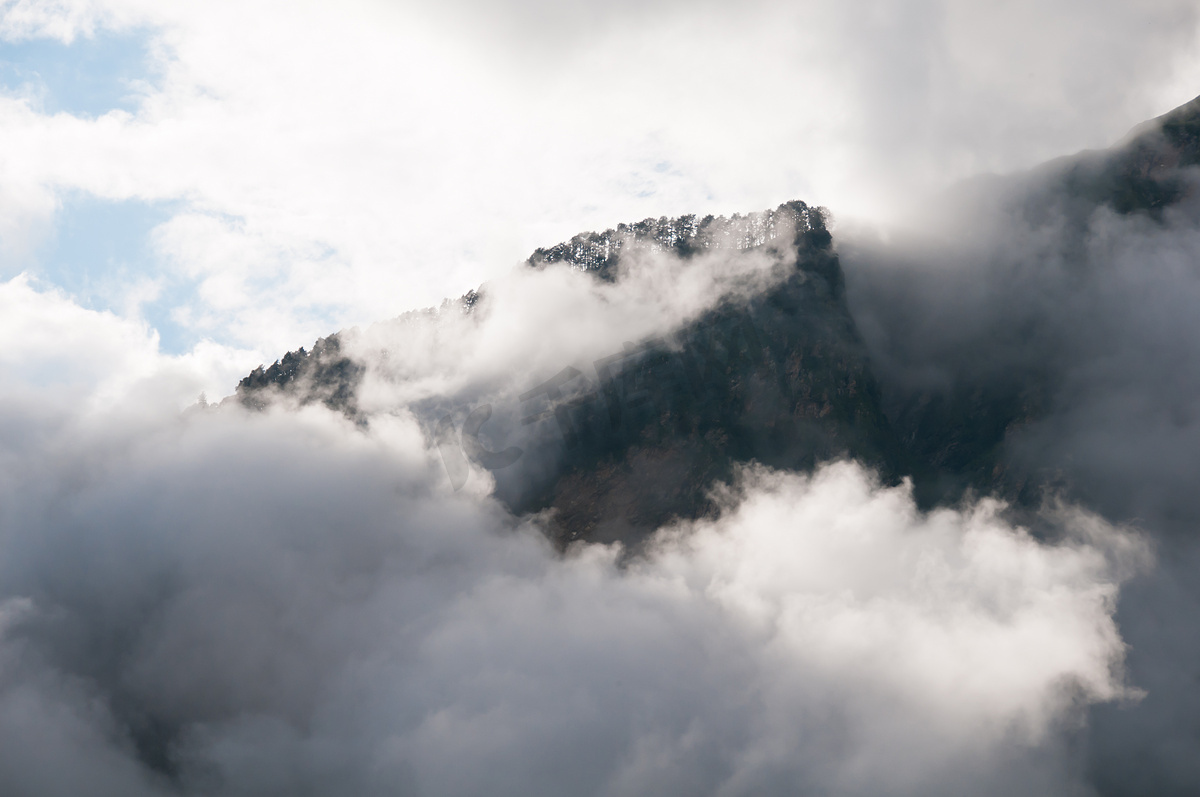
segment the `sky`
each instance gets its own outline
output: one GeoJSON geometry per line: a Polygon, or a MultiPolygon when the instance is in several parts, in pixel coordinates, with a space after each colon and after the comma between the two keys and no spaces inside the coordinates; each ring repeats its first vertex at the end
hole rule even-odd
{"type": "Polygon", "coordinates": [[[165,356],[186,356],[198,346],[222,346],[236,368],[202,376],[211,392],[227,394],[237,373],[343,327],[371,323],[463,293],[520,262],[532,251],[579,232],[660,215],[751,212],[795,198],[834,209],[836,220],[888,224],[903,218],[917,197],[971,174],[1019,169],[1078,149],[1110,145],[1136,124],[1192,98],[1200,68],[1196,10],[1190,2],[1100,3],[799,2],[701,3],[382,2],[292,3],[10,2],[0,5],[0,125],[4,138],[0,195],[0,280],[28,279],[33,288],[144,327],[165,356]]]}
{"type": "Polygon", "coordinates": [[[988,205],[932,218],[942,188],[1119,141],[1131,128],[1200,94],[1200,9],[1191,2],[713,2],[257,2],[160,3],[147,0],[0,0],[0,789],[24,795],[547,794],[1111,795],[1194,791],[1198,654],[1194,478],[1200,432],[1199,217],[1193,200],[1156,221],[1099,210],[1082,221],[1007,216],[988,205]],[[855,319],[879,377],[891,390],[1018,381],[1042,368],[1061,375],[1043,417],[1014,433],[1010,464],[1057,468],[1076,483],[1036,513],[1037,534],[988,495],[922,509],[907,481],[886,485],[871,468],[848,459],[793,473],[747,464],[713,494],[712,516],[664,525],[632,563],[617,545],[550,546],[544,516],[513,516],[484,470],[453,486],[430,428],[430,407],[512,403],[538,376],[677,329],[722,302],[775,284],[793,263],[778,252],[633,259],[617,282],[601,284],[564,269],[517,269],[534,248],[645,217],[756,212],[795,198],[828,208],[855,319]],[[365,369],[362,424],[315,404],[251,412],[224,398],[254,366],[354,325],[345,345],[365,369]],[[370,327],[489,283],[488,313],[424,315],[370,327]]]}

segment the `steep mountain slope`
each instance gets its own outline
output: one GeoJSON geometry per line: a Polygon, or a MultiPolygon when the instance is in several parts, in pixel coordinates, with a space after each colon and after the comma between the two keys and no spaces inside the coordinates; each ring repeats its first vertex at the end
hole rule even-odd
{"type": "Polygon", "coordinates": [[[725,303],[676,333],[682,347],[676,351],[658,341],[632,346],[619,356],[620,367],[596,398],[583,404],[572,418],[579,438],[556,477],[526,498],[512,502],[517,509],[554,507],[554,528],[566,539],[633,541],[675,516],[696,517],[711,509],[707,493],[715,481],[730,479],[734,463],[756,461],[779,468],[806,469],[830,457],[853,456],[892,474],[900,473],[900,452],[881,409],[880,394],[845,301],[843,276],[822,216],[795,202],[768,213],[727,224],[709,219],[648,220],[630,228],[579,237],[550,250],[538,250],[530,261],[536,267],[563,260],[602,279],[613,279],[621,251],[613,241],[670,247],[685,258],[704,248],[705,235],[738,238],[744,250],[780,245],[794,249],[796,265],[786,280],[745,304],[725,303]],[[805,221],[781,242],[769,240],[775,224],[790,230],[792,213],[805,221]]]}
{"type": "MultiPolygon", "coordinates": [[[[902,456],[881,409],[880,394],[846,303],[843,276],[821,211],[793,201],[773,211],[730,219],[708,217],[649,220],[596,234],[584,234],[554,248],[537,250],[528,261],[529,268],[570,267],[583,279],[619,282],[621,257],[665,251],[686,261],[712,250],[728,251],[731,258],[769,254],[792,263],[784,279],[750,300],[726,300],[666,338],[630,341],[618,352],[595,362],[596,389],[571,392],[564,384],[582,373],[570,368],[538,396],[531,389],[528,401],[542,399],[541,414],[558,426],[563,446],[551,455],[531,450],[518,466],[496,470],[497,493],[517,513],[552,508],[550,524],[561,543],[576,539],[635,542],[673,517],[697,517],[711,509],[708,492],[715,481],[730,479],[735,463],[752,461],[798,470],[837,456],[854,456],[892,475],[903,473],[902,456]]],[[[304,404],[318,401],[367,423],[354,398],[364,367],[343,353],[338,334],[249,374],[238,387],[238,400],[257,408],[276,397],[304,404]]],[[[488,302],[486,289],[443,306],[440,312],[479,312],[488,302]]]]}
{"type": "MultiPolygon", "coordinates": [[[[822,460],[848,455],[872,464],[889,482],[910,475],[923,506],[955,501],[966,490],[1003,496],[1018,506],[1034,507],[1066,478],[1060,467],[1015,456],[1041,421],[1061,410],[1065,380],[1076,364],[1094,355],[1064,310],[1091,301],[1097,226],[1113,215],[1162,226],[1171,210],[1188,204],[1200,155],[1199,99],[1142,126],[1114,149],[1062,158],[1024,174],[988,180],[969,188],[963,224],[972,232],[955,248],[905,250],[896,246],[852,253],[851,295],[822,212],[797,201],[746,217],[651,219],[536,250],[526,263],[531,268],[568,267],[600,282],[620,282],[622,258],[663,251],[686,260],[719,248],[742,254],[786,249],[796,263],[788,278],[746,302],[724,302],[666,339],[631,341],[596,367],[596,390],[570,392],[562,383],[547,388],[541,417],[559,426],[561,450],[496,472],[496,494],[518,513],[551,508],[551,526],[559,540],[634,541],[671,518],[700,516],[712,509],[707,495],[714,482],[730,478],[737,463],[755,461],[781,468],[805,469],[822,460]]],[[[355,398],[366,367],[343,351],[341,335],[332,335],[242,379],[236,397],[249,407],[280,398],[299,403],[321,402],[367,424],[355,398]]],[[[423,314],[477,313],[488,301],[486,288],[423,314]]]]}

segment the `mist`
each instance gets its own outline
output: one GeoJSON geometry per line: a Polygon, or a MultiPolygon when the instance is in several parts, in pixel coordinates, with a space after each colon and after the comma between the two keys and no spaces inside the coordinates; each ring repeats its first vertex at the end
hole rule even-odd
{"type": "Polygon", "coordinates": [[[295,412],[201,411],[173,421],[75,437],[65,456],[31,458],[4,473],[3,637],[0,646],[0,775],[9,793],[440,794],[784,793],[802,786],[832,793],[954,794],[962,791],[1060,794],[1080,787],[1078,764],[1066,753],[1091,702],[1138,700],[1122,676],[1124,647],[1112,616],[1118,587],[1151,560],[1141,536],[1072,509],[1054,519],[1063,536],[1049,545],[1008,524],[990,502],[927,514],[917,511],[907,487],[884,488],[856,464],[833,464],[810,477],[751,469],[722,496],[725,512],[709,522],[666,529],[647,557],[622,568],[615,547],[583,546],[558,556],[532,520],[515,519],[488,497],[450,491],[415,422],[398,419],[363,432],[325,409],[295,412]]]}
{"type": "MultiPolygon", "coordinates": [[[[290,3],[0,0],[0,46],[19,68],[0,79],[0,554],[0,791],[7,795],[906,795],[1187,795],[1200,780],[1200,658],[1196,472],[1200,472],[1200,232],[1196,166],[1173,169],[1181,191],[1171,203],[1131,208],[1069,194],[1058,157],[1119,142],[1133,126],[1196,95],[1200,22],[1195,3],[716,2],[290,3]],[[785,284],[845,307],[831,346],[859,390],[881,392],[880,428],[907,446],[904,457],[849,457],[843,439],[810,460],[740,461],[696,489],[704,511],[654,520],[633,535],[562,536],[563,508],[544,500],[573,442],[543,387],[560,379],[566,402],[601,394],[605,360],[648,349],[684,353],[697,326],[723,311],[758,313],[785,284]],[[679,257],[666,247],[630,247],[609,280],[557,263],[525,263],[533,248],[643,218],[751,212],[799,199],[833,232],[829,281],[806,270],[790,235],[679,257]],[[295,391],[234,392],[252,368],[332,333],[358,379],[351,406],[295,391]],[[87,110],[21,58],[47,44],[84,63],[78,49],[116,37],[136,42],[134,78],[102,75],[118,104],[87,110]],[[65,264],[50,255],[91,202],[137,232],[126,242],[104,222],[65,264]]],[[[770,392],[750,392],[746,406],[773,424],[782,411],[770,392]]],[[[600,473],[572,474],[584,510],[600,473]]],[[[665,457],[646,471],[677,475],[665,457]]]]}
{"type": "Polygon", "coordinates": [[[449,306],[352,333],[346,345],[366,370],[360,416],[280,399],[255,412],[236,402],[198,402],[181,414],[155,408],[194,384],[186,369],[133,346],[138,328],[51,296],[38,319],[45,340],[89,323],[90,380],[79,375],[72,402],[37,402],[60,387],[23,378],[15,360],[2,407],[6,458],[0,462],[0,607],[0,779],[13,794],[477,794],[793,793],[797,787],[834,794],[1087,793],[1087,758],[1080,753],[1091,705],[1132,706],[1145,698],[1125,670],[1126,646],[1116,619],[1122,586],[1154,566],[1155,545],[1138,526],[1064,503],[1043,506],[1036,536],[990,497],[932,509],[919,508],[909,482],[889,486],[858,462],[831,462],[806,475],[749,465],[713,488],[714,515],[665,525],[633,557],[619,544],[551,545],[543,515],[516,516],[494,494],[496,474],[475,467],[466,490],[453,485],[432,424],[445,408],[497,402],[487,443],[536,449],[537,434],[562,446],[554,425],[517,427],[503,440],[502,403],[566,364],[586,363],[631,339],[668,335],[715,305],[749,301],[797,267],[791,246],[717,250],[685,262],[664,251],[633,250],[611,283],[562,265],[520,270],[486,285],[476,313],[449,306]]]}
{"type": "Polygon", "coordinates": [[[892,416],[911,429],[935,403],[975,417],[985,426],[999,416],[1007,425],[997,433],[999,492],[1035,505],[1048,494],[1089,507],[1114,523],[1135,522],[1157,542],[1160,565],[1124,592],[1116,617],[1129,648],[1129,676],[1148,696],[1137,704],[1097,710],[1091,717],[1088,769],[1094,785],[1102,794],[1183,794],[1195,787],[1194,738],[1196,636],[1187,626],[1198,605],[1192,579],[1200,508],[1193,485],[1197,471],[1196,402],[1200,392],[1200,331],[1195,310],[1200,300],[1200,261],[1194,167],[1181,171],[1186,198],[1160,212],[1117,213],[1110,205],[1082,203],[1059,188],[1064,162],[1034,172],[965,185],[945,205],[933,206],[923,224],[886,240],[868,231],[845,234],[839,250],[847,275],[849,301],[881,379],[892,416]]]}

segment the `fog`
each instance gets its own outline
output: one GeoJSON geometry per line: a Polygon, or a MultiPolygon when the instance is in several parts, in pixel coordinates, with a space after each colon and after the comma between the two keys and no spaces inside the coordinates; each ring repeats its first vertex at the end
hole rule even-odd
{"type": "MultiPolygon", "coordinates": [[[[793,793],[797,788],[834,794],[1087,793],[1086,733],[1089,705],[1136,706],[1143,694],[1125,672],[1126,645],[1115,619],[1122,584],[1153,567],[1155,544],[1133,523],[1110,520],[1071,504],[1045,504],[1036,538],[987,497],[929,511],[918,509],[907,483],[889,487],[854,462],[833,462],[808,475],[748,466],[717,492],[715,517],[665,527],[632,559],[616,545],[550,546],[540,516],[514,517],[492,495],[492,474],[477,469],[466,490],[455,491],[435,441],[427,404],[433,397],[466,404],[519,392],[546,372],[641,336],[666,334],[719,301],[743,301],[794,266],[786,246],[749,254],[715,251],[688,265],[662,252],[634,252],[618,281],[604,284],[562,266],[520,271],[490,284],[478,315],[451,307],[360,331],[354,341],[371,376],[364,382],[366,425],[317,405],[248,411],[236,403],[197,403],[181,415],[160,407],[195,384],[185,364],[128,344],[149,333],[51,295],[35,321],[44,338],[88,343],[71,402],[39,401],[61,388],[21,376],[22,360],[10,357],[2,406],[6,456],[0,463],[0,579],[4,624],[0,647],[0,779],[13,794],[479,794],[793,793]]],[[[12,302],[31,301],[27,287],[9,285],[12,302]]]]}
{"type": "Polygon", "coordinates": [[[513,519],[487,497],[452,493],[414,423],[400,419],[364,432],[322,409],[259,415],[209,409],[172,422],[72,441],[69,457],[34,457],[4,473],[4,630],[0,677],[0,776],[10,793],[471,794],[785,793],[800,787],[845,794],[1033,793],[1060,794],[1080,787],[1078,763],[1067,753],[1090,702],[1138,700],[1123,678],[1124,647],[1112,617],[1119,584],[1150,561],[1145,540],[1075,509],[1054,518],[1063,537],[1048,545],[1005,523],[989,502],[925,515],[916,510],[905,487],[882,489],[858,465],[837,463],[809,477],[750,469],[723,498],[726,510],[715,520],[666,530],[650,555],[623,570],[614,549],[588,545],[557,556],[532,522],[513,519]]]}
{"type": "Polygon", "coordinates": [[[1200,508],[1194,487],[1197,470],[1197,398],[1200,394],[1200,334],[1195,309],[1200,301],[1200,242],[1196,201],[1190,197],[1159,215],[1119,215],[1107,206],[1081,206],[1064,196],[1045,202],[1044,185],[1053,183],[1053,170],[992,182],[957,195],[958,202],[918,230],[884,242],[868,233],[847,236],[841,249],[851,304],[894,412],[940,396],[982,413],[987,405],[978,396],[1016,400],[1021,410],[1004,435],[1001,460],[1009,486],[1034,485],[1097,511],[1111,522],[1135,522],[1158,542],[1160,566],[1123,595],[1117,618],[1129,647],[1130,679],[1148,694],[1138,705],[1096,711],[1089,736],[1091,782],[1105,794],[1183,794],[1194,788],[1195,668],[1198,638],[1188,627],[1199,597],[1192,586],[1200,508]]]}
{"type": "MultiPolygon", "coordinates": [[[[1197,490],[1200,414],[1200,229],[1194,196],[1161,213],[1129,213],[1055,199],[1052,169],[1011,175],[1047,159],[1117,142],[1132,126],[1195,96],[1200,64],[1195,3],[704,2],[302,2],[0,1],[1,43],[77,46],[125,35],[142,49],[122,107],[94,113],[54,108],[54,90],[29,71],[0,96],[0,710],[0,791],[7,795],[692,795],[1190,794],[1200,780],[1197,490]],[[559,267],[515,267],[534,247],[644,217],[757,211],[795,198],[829,207],[852,314],[892,421],[908,434],[940,406],[981,427],[999,418],[997,467],[981,487],[915,473],[888,480],[863,463],[840,458],[797,473],[745,462],[712,491],[713,514],[663,525],[638,547],[549,542],[552,512],[514,515],[506,498],[565,445],[554,422],[522,423],[521,396],[571,367],[588,380],[599,359],[654,338],[679,347],[676,332],[721,304],[739,305],[786,279],[796,260],[786,247],[710,252],[685,262],[657,250],[629,252],[614,283],[559,267]],[[364,370],[354,417],[284,396],[257,412],[225,398],[251,367],[341,328],[344,351],[364,370]],[[147,217],[145,274],[113,258],[61,266],[81,286],[107,285],[109,302],[66,290],[41,260],[80,198],[147,217]],[[473,313],[452,304],[399,316],[485,284],[473,313]],[[481,446],[525,457],[508,470],[481,467],[481,446]],[[483,417],[479,446],[459,430],[483,417]],[[164,347],[168,323],[185,343],[164,347]]],[[[929,461],[954,457],[938,435],[908,440],[929,461]]]]}

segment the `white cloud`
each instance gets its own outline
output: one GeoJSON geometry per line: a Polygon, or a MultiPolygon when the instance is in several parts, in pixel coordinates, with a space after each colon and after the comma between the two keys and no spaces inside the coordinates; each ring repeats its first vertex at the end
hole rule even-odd
{"type": "Polygon", "coordinates": [[[200,286],[175,316],[203,335],[222,334],[243,350],[205,341],[180,358],[161,354],[154,332],[135,318],[89,310],[23,276],[0,285],[0,634],[0,779],[30,794],[160,791],[142,763],[172,758],[183,790],[490,793],[1028,793],[1084,791],[1069,750],[1084,706],[1127,696],[1113,611],[1119,585],[1146,556],[1138,538],[1079,512],[1051,519],[1063,539],[1039,543],[984,503],[923,516],[904,489],[881,489],[857,465],[834,465],[811,478],[751,470],[719,519],[668,532],[649,559],[622,570],[612,550],[588,546],[561,560],[550,553],[532,521],[509,518],[482,488],[452,496],[407,406],[420,398],[469,391],[672,327],[726,290],[719,267],[681,275],[666,262],[617,290],[564,282],[556,271],[495,280],[496,314],[445,333],[438,350],[397,334],[407,384],[375,386],[380,415],[366,432],[321,409],[247,417],[234,410],[175,414],[202,389],[219,396],[255,362],[347,323],[372,321],[458,293],[506,269],[531,249],[584,229],[661,213],[750,210],[795,197],[878,215],[900,196],[981,169],[1021,167],[1056,152],[1107,142],[1135,122],[1189,96],[1169,96],[1196,45],[1194,9],[1183,3],[993,6],[861,4],[446,4],[433,11],[409,5],[74,3],[5,3],[4,35],[72,39],[108,28],[148,28],[163,74],[136,114],[42,116],[21,98],[0,98],[0,213],[6,257],[29,256],[66,190],[112,199],[183,200],[182,211],[153,234],[163,265],[200,286]]]}
{"type": "Polygon", "coordinates": [[[708,597],[751,622],[788,653],[829,677],[853,676],[863,689],[901,693],[904,702],[930,708],[951,728],[951,737],[975,744],[992,733],[1018,730],[1036,741],[1075,689],[1092,698],[1113,699],[1122,689],[1113,679],[1122,647],[1116,627],[1104,618],[1115,608],[1115,584],[1097,576],[1117,565],[1126,573],[1146,562],[1146,549],[1097,518],[1074,510],[1061,516],[1070,534],[1058,546],[1047,546],[1002,520],[997,503],[984,501],[966,510],[939,510],[927,516],[918,513],[906,488],[879,489],[856,465],[842,463],[825,468],[812,477],[750,469],[740,490],[726,497],[730,513],[719,522],[701,522],[666,537],[665,569],[708,597]],[[959,722],[978,723],[965,732],[959,722]]]}
{"type": "Polygon", "coordinates": [[[750,259],[741,278],[715,257],[682,269],[670,261],[648,263],[611,288],[562,270],[522,273],[499,285],[478,329],[413,325],[375,329],[395,346],[431,330],[448,345],[412,347],[408,391],[395,389],[365,430],[322,408],[248,414],[235,405],[180,415],[163,405],[193,393],[209,368],[232,358],[215,347],[180,358],[163,357],[148,329],[15,280],[2,286],[0,443],[0,779],[24,794],[72,793],[84,782],[96,793],[161,793],[164,767],[184,793],[549,794],[762,793],[903,794],[1060,794],[1083,786],[1066,750],[1087,706],[1128,696],[1122,673],[1124,645],[1112,620],[1118,587],[1149,558],[1140,538],[1077,510],[1047,519],[1061,539],[1042,543],[1007,521],[990,502],[924,515],[904,487],[882,488],[857,464],[834,464],[809,477],[751,468],[724,497],[721,517],[667,530],[645,558],[621,568],[617,549],[585,545],[560,558],[532,520],[512,519],[484,489],[453,493],[411,410],[438,389],[467,392],[505,370],[605,345],[621,333],[661,331],[771,268],[750,259]],[[69,391],[32,377],[21,368],[60,361],[77,380],[69,391]],[[455,337],[493,346],[498,358],[456,356],[455,337]],[[574,339],[529,317],[540,307],[548,324],[583,323],[589,333],[574,339]],[[664,274],[692,301],[661,305],[664,274]]]}
{"type": "Polygon", "coordinates": [[[154,780],[138,762],[166,755],[184,793],[258,794],[287,792],[497,794],[793,793],[798,787],[834,794],[989,794],[1060,794],[1080,785],[1061,749],[1086,704],[1121,697],[1123,646],[1111,617],[1118,584],[1146,555],[1138,539],[1086,515],[1066,524],[1060,543],[1041,543],[1003,521],[990,504],[922,516],[905,488],[881,488],[855,464],[835,464],[810,478],[752,469],[728,498],[722,518],[667,532],[648,558],[622,570],[613,549],[585,546],[560,559],[532,526],[509,519],[485,496],[450,495],[413,422],[397,416],[365,433],[321,409],[297,413],[194,412],[181,423],[124,419],[117,435],[79,435],[71,448],[44,448],[20,466],[0,467],[6,516],[22,519],[0,539],[0,572],[13,613],[0,644],[0,777],[40,793],[65,793],[71,781],[149,789],[154,780]],[[18,738],[35,728],[40,755],[18,756],[18,738]]]}
{"type": "Polygon", "coordinates": [[[76,37],[111,28],[150,30],[161,81],[149,87],[136,116],[116,112],[95,120],[38,116],[17,100],[5,100],[7,240],[51,211],[53,191],[78,188],[107,198],[185,199],[185,210],[235,220],[239,236],[222,220],[182,253],[184,270],[205,271],[204,253],[227,244],[241,250],[183,311],[200,333],[225,325],[229,341],[264,349],[296,345],[338,326],[377,320],[463,292],[542,245],[583,230],[650,215],[759,210],[793,197],[830,205],[843,214],[883,215],[912,193],[979,170],[1019,167],[1080,146],[1105,144],[1142,119],[1190,96],[1162,94],[1196,48],[1196,17],[1190,3],[975,5],[941,3],[775,4],[444,4],[435,10],[417,4],[224,2],[169,4],[116,0],[105,3],[6,3],[6,35],[76,37]],[[253,321],[258,313],[291,318],[292,340],[253,321]],[[315,291],[311,276],[331,273],[315,291]]]}
{"type": "Polygon", "coordinates": [[[143,322],[121,318],[111,313],[85,309],[54,289],[38,289],[25,274],[0,284],[0,401],[27,402],[68,415],[80,407],[103,412],[125,404],[170,413],[194,401],[200,391],[209,391],[215,396],[258,355],[254,352],[238,350],[205,341],[183,356],[167,357],[158,352],[158,335],[143,322]]]}

